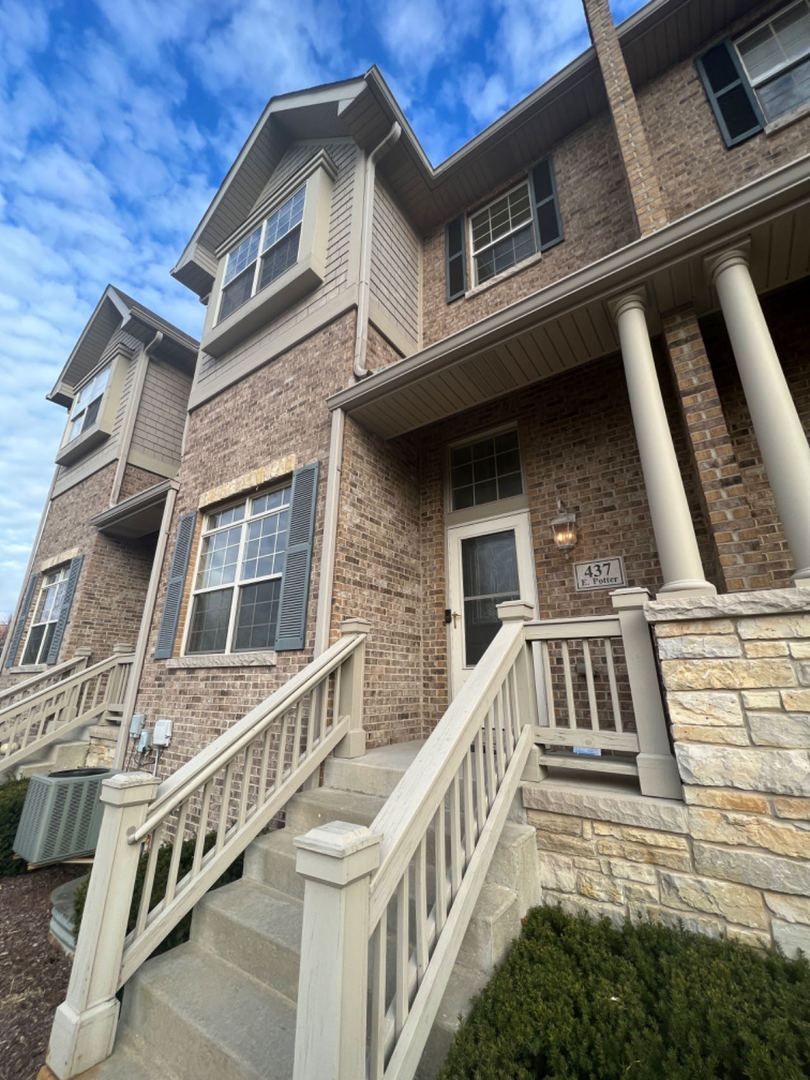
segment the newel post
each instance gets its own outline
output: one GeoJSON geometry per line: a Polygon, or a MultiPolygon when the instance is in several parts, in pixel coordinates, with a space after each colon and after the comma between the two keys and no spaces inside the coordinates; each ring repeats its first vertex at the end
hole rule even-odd
{"type": "Polygon", "coordinates": [[[649,626],[643,612],[644,604],[649,597],[648,589],[641,588],[627,588],[611,592],[612,603],[619,616],[632,701],[640,748],[637,760],[640,787],[642,794],[682,800],[682,789],[675,759],[670,745],[649,626]]]}
{"type": "Polygon", "coordinates": [[[128,917],[141,846],[127,843],[127,837],[145,821],[148,807],[155,797],[159,782],[146,772],[117,775],[104,781],[100,796],[105,808],[66,998],[55,1013],[46,1063],[60,1080],[69,1080],[111,1055],[120,1004],[116,997],[128,917]]]}
{"type": "Polygon", "coordinates": [[[340,684],[338,700],[338,716],[349,716],[349,732],[334,750],[334,756],[344,758],[355,758],[363,755],[365,751],[366,736],[363,726],[363,698],[366,638],[372,626],[368,621],[358,618],[348,618],[343,620],[340,626],[341,637],[359,634],[363,635],[361,642],[342,667],[340,675],[340,684]]]}
{"type": "Polygon", "coordinates": [[[372,872],[380,865],[380,837],[363,826],[338,821],[313,829],[294,841],[298,849],[296,869],[305,879],[305,886],[293,1080],[356,1080],[365,1075],[369,924],[369,889],[372,872]]]}

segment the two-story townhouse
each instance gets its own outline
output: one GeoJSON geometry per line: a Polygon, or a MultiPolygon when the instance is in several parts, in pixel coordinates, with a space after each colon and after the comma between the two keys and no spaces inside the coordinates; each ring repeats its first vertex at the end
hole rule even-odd
{"type": "MultiPolygon", "coordinates": [[[[806,693],[810,558],[810,464],[805,293],[810,272],[810,5],[793,2],[654,0],[616,30],[606,0],[583,0],[594,46],[435,169],[429,163],[379,72],[271,100],[172,273],[207,303],[170,538],[134,708],[174,720],[174,740],[161,761],[169,779],[131,834],[136,840],[197,830],[196,871],[203,865],[200,817],[221,799],[212,867],[253,814],[253,788],[265,796],[267,760],[284,746],[271,789],[299,773],[302,710],[250,750],[246,720],[328,649],[345,617],[368,619],[363,725],[367,747],[404,742],[459,724],[437,742],[454,766],[419,757],[417,819],[433,795],[424,775],[435,766],[431,845],[445,858],[453,897],[484,829],[486,784],[501,782],[515,701],[532,713],[538,754],[522,797],[537,832],[544,897],[613,916],[687,917],[698,930],[794,949],[810,942],[806,693]],[[530,620],[536,701],[524,693],[493,659],[501,603],[523,603],[530,620]],[[669,729],[653,674],[641,695],[621,682],[651,642],[622,621],[650,595],[645,617],[655,628],[669,729]],[[236,741],[221,773],[213,756],[233,728],[247,781],[237,776],[236,741]],[[472,693],[489,694],[482,671],[500,686],[483,728],[472,693]],[[581,640],[621,634],[624,660],[608,644],[582,651],[581,640]],[[613,708],[613,726],[600,730],[596,714],[613,708]],[[644,735],[653,712],[662,721],[654,739],[644,735]],[[555,724],[566,709],[583,723],[555,724]]],[[[386,989],[385,924],[373,891],[353,930],[375,909],[372,974],[369,1076],[396,1057],[448,904],[436,883],[429,932],[411,909],[426,908],[425,836],[410,848],[387,927],[405,941],[386,989]]],[[[109,1052],[118,1005],[77,976],[55,1024],[49,1063],[61,1080],[109,1052]]],[[[308,1046],[326,1029],[340,1042],[342,998],[317,1011],[318,984],[335,989],[323,958],[354,953],[343,942],[301,971],[296,1078],[313,1075],[308,1046]]],[[[165,960],[138,991],[166,1003],[201,1030],[204,993],[181,994],[165,960]]],[[[320,833],[299,858],[306,876],[339,889],[355,879],[317,866],[340,847],[333,834],[320,833]]],[[[321,888],[317,918],[304,913],[304,946],[326,941],[347,908],[326,908],[321,888]]],[[[262,1040],[232,1038],[209,1008],[219,1054],[262,1054],[262,1040]]],[[[359,861],[380,841],[389,878],[392,840],[351,834],[340,857],[359,861]]],[[[120,970],[129,975],[151,947],[145,906],[120,970]]],[[[304,722],[348,699],[337,682],[309,703],[304,722]]],[[[189,950],[177,964],[195,984],[206,964],[189,950]]],[[[377,820],[401,828],[405,795],[377,820]]],[[[127,1054],[143,1046],[132,1006],[127,1054]]]]}

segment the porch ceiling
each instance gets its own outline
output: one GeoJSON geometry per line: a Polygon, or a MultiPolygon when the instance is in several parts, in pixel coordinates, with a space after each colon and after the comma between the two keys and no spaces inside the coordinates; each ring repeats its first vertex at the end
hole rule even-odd
{"type": "Polygon", "coordinates": [[[174,481],[165,479],[92,518],[90,524],[98,528],[101,533],[121,539],[137,539],[158,531],[161,524],[166,496],[169,488],[176,485],[174,481]]]}
{"type": "Polygon", "coordinates": [[[752,277],[760,294],[810,275],[810,157],[803,159],[607,257],[457,333],[378,372],[330,398],[330,408],[340,407],[366,428],[389,439],[616,352],[619,346],[608,304],[615,296],[644,286],[649,300],[648,321],[652,336],[660,331],[660,315],[685,304],[694,304],[700,316],[718,308],[715,292],[707,282],[703,262],[706,254],[750,237],[752,277]]]}

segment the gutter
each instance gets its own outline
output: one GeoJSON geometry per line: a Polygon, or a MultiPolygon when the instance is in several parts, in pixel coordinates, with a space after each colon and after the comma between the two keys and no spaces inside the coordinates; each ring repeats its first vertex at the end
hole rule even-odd
{"type": "Polygon", "coordinates": [[[642,283],[651,274],[690,256],[709,251],[721,244],[732,244],[756,225],[810,198],[810,153],[801,158],[632,243],[424,349],[373,374],[361,385],[349,386],[326,399],[330,409],[351,410],[392,394],[530,327],[588,303],[642,283]]]}

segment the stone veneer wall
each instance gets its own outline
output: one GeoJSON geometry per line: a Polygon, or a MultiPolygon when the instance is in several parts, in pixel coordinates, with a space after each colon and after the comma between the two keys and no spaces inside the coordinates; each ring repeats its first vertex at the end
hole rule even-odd
{"type": "Polygon", "coordinates": [[[684,802],[645,798],[616,788],[554,781],[525,785],[524,802],[537,833],[545,902],[613,917],[649,917],[714,936],[736,938],[757,946],[778,945],[787,952],[810,951],[810,590],[793,589],[651,602],[646,613],[654,627],[679,770],[684,787],[684,802]]]}

